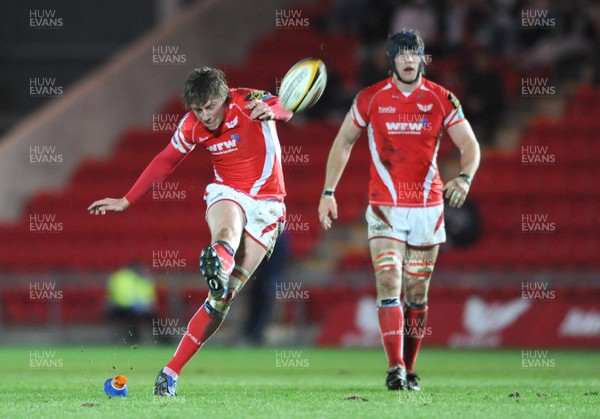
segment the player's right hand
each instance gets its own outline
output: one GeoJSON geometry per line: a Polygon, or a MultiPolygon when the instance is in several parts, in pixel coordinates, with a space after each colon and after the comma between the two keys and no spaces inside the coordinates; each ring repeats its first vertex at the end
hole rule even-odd
{"type": "Polygon", "coordinates": [[[271,109],[268,104],[259,100],[254,100],[248,105],[244,107],[251,110],[250,118],[253,120],[271,120],[275,119],[275,113],[271,109]]]}
{"type": "Polygon", "coordinates": [[[103,198],[105,199],[98,200],[92,203],[87,209],[92,215],[105,215],[106,211],[111,211],[120,212],[126,210],[130,205],[126,198],[115,199],[111,198],[103,198]]]}
{"type": "Polygon", "coordinates": [[[318,211],[319,215],[319,220],[324,230],[328,230],[332,225],[332,218],[336,220],[338,215],[337,210],[337,204],[334,196],[328,196],[322,195],[321,198],[318,211]]]}

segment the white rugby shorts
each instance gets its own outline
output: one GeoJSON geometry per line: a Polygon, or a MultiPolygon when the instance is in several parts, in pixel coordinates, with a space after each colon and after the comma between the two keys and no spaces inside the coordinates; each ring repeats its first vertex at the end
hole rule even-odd
{"type": "Polygon", "coordinates": [[[286,208],[284,203],[275,199],[255,199],[250,196],[225,185],[211,183],[206,187],[204,195],[207,206],[207,212],[210,207],[217,202],[224,200],[229,200],[234,202],[239,205],[244,213],[246,220],[244,227],[245,233],[267,250],[268,256],[272,252],[277,238],[283,231],[285,223],[286,208]]]}
{"type": "Polygon", "coordinates": [[[376,238],[387,238],[397,240],[416,247],[428,247],[446,242],[446,236],[444,223],[443,210],[444,206],[440,205],[429,207],[409,207],[375,206],[369,205],[366,212],[366,219],[368,223],[368,236],[369,240],[376,238]]]}

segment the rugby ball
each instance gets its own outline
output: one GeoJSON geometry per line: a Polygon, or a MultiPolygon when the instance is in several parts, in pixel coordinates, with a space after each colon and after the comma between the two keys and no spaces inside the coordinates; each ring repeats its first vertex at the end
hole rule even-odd
{"type": "Polygon", "coordinates": [[[305,58],[294,65],[285,75],[281,83],[278,96],[284,108],[293,112],[300,112],[308,109],[314,105],[320,98],[325,88],[327,81],[327,74],[325,65],[322,60],[315,58],[305,58]]]}

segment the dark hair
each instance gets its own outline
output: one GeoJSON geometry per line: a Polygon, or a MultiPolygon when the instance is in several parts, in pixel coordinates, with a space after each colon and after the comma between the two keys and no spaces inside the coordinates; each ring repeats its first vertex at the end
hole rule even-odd
{"type": "Polygon", "coordinates": [[[413,50],[422,56],[424,53],[425,46],[423,41],[419,34],[416,30],[407,30],[403,29],[403,30],[388,37],[386,45],[386,52],[391,61],[393,61],[396,55],[402,50],[413,50]]]}
{"type": "Polygon", "coordinates": [[[229,95],[229,90],[224,73],[220,70],[213,67],[205,67],[194,69],[188,76],[185,82],[183,92],[183,102],[185,109],[189,110],[195,105],[202,105],[213,98],[227,99],[229,95]]]}

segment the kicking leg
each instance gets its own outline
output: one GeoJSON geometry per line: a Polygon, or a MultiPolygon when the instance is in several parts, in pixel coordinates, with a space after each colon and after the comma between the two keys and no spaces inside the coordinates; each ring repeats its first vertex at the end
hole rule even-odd
{"type": "Polygon", "coordinates": [[[241,242],[243,230],[246,221],[242,209],[236,202],[229,200],[216,201],[209,207],[206,218],[211,234],[212,244],[203,249],[200,258],[200,268],[207,281],[210,291],[207,299],[189,322],[186,332],[179,344],[173,357],[157,378],[154,391],[155,395],[174,396],[176,392],[177,379],[183,368],[208,339],[216,332],[226,315],[238,287],[242,286],[245,281],[246,274],[243,268],[236,270],[235,253],[241,242]],[[233,291],[227,296],[229,287],[233,291]]]}
{"type": "Polygon", "coordinates": [[[208,297],[202,306],[189,322],[187,330],[171,360],[159,375],[155,389],[155,394],[161,393],[156,386],[165,381],[171,380],[172,391],[166,391],[159,395],[175,395],[175,390],[178,377],[183,368],[203,345],[217,330],[225,318],[234,299],[266,254],[266,250],[249,237],[245,235],[236,255],[236,263],[228,281],[227,298],[217,300],[210,291],[208,297]]]}

